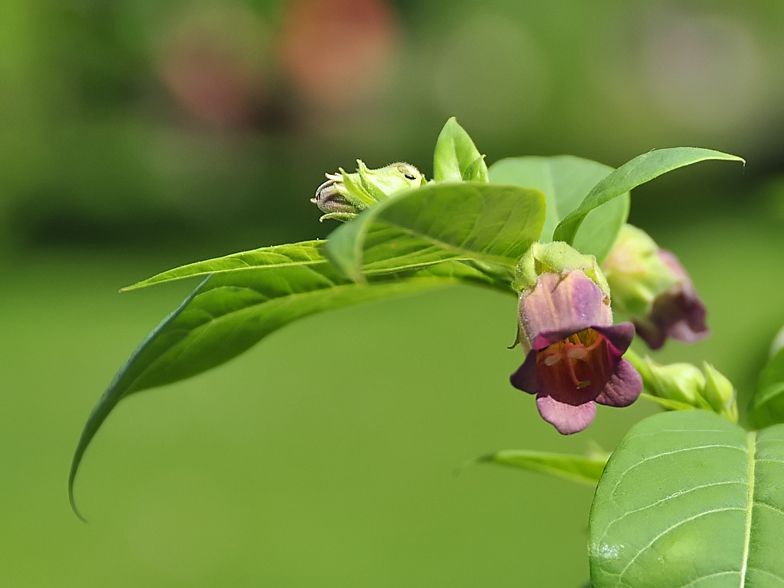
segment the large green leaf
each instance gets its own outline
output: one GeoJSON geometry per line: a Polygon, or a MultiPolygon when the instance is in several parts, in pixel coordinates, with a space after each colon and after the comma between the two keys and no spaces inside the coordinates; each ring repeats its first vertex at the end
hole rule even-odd
{"type": "Polygon", "coordinates": [[[597,489],[591,512],[589,548],[592,588],[681,588],[734,587],[759,588],[784,586],[784,491],[784,424],[750,433],[716,414],[701,410],[661,413],[637,424],[627,434],[611,457],[597,489]]]}
{"type": "Polygon", "coordinates": [[[354,219],[338,228],[329,236],[325,250],[332,262],[346,275],[359,282],[365,274],[404,271],[423,267],[447,260],[472,260],[512,270],[521,256],[540,235],[545,216],[545,199],[540,190],[470,182],[458,183],[444,182],[396,193],[388,199],[364,211],[354,219]]]}
{"type": "Polygon", "coordinates": [[[447,122],[438,137],[434,153],[434,178],[436,182],[449,181],[467,181],[488,182],[488,170],[483,156],[479,152],[467,132],[458,123],[453,116],[447,122]]]}
{"type": "Polygon", "coordinates": [[[325,260],[321,252],[322,245],[326,242],[322,240],[315,240],[289,244],[266,247],[202,261],[178,267],[161,273],[121,290],[128,291],[156,284],[192,277],[209,275],[261,267],[269,269],[286,266],[323,264],[325,260]]]}
{"type": "MultiPolygon", "coordinates": [[[[540,241],[549,242],[558,223],[578,206],[593,187],[614,169],[598,162],[571,156],[539,157],[532,156],[502,159],[493,164],[489,170],[491,183],[510,184],[539,189],[545,194],[547,201],[547,214],[540,241]]],[[[581,252],[595,255],[600,263],[609,252],[621,228],[628,218],[630,197],[628,192],[621,197],[607,202],[589,213],[578,232],[573,245],[581,252]]]]}
{"type": "Polygon", "coordinates": [[[579,207],[574,210],[561,220],[554,233],[553,239],[573,244],[581,224],[592,210],[667,172],[705,160],[714,160],[745,161],[739,157],[716,151],[699,148],[689,148],[680,147],[652,151],[634,158],[602,179],[588,194],[579,207]]]}
{"type": "Polygon", "coordinates": [[[756,427],[763,427],[784,422],[784,348],[778,350],[765,366],[760,374],[758,385],[751,404],[750,416],[756,427]]]}
{"type": "Polygon", "coordinates": [[[576,482],[593,485],[599,481],[607,461],[605,456],[600,457],[582,456],[526,450],[505,450],[478,458],[477,462],[484,463],[492,463],[542,473],[576,482]]]}
{"type": "Polygon", "coordinates": [[[85,451],[99,428],[114,408],[122,399],[135,392],[171,383],[208,370],[240,354],[274,331],[293,321],[321,311],[385,297],[421,291],[461,282],[492,286],[493,282],[481,272],[461,263],[449,262],[406,276],[382,277],[358,284],[340,275],[323,257],[319,262],[307,264],[273,265],[236,269],[215,274],[203,281],[185,301],[147,336],[120,370],[96,405],[86,424],[74,455],[69,480],[69,492],[73,506],[73,482],[85,451]]]}

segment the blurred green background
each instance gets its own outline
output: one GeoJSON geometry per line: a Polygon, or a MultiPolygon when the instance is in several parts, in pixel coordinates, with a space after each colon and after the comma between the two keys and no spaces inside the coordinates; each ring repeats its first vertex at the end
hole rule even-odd
{"type": "Polygon", "coordinates": [[[515,301],[495,293],[462,287],[314,316],[277,333],[242,357],[204,376],[128,399],[108,421],[89,450],[76,486],[77,500],[91,523],[84,525],[69,510],[65,485],[71,456],[89,409],[144,335],[188,293],[188,283],[118,296],[117,289],[174,265],[244,249],[323,236],[331,229],[308,200],[327,173],[362,158],[373,168],[404,159],[431,175],[434,140],[446,119],[455,114],[491,162],[506,156],[574,154],[616,166],[651,148],[684,145],[717,148],[746,157],[747,167],[705,162],[635,190],[632,219],[683,260],[708,306],[714,336],[692,347],[670,342],[657,360],[709,360],[733,380],[747,402],[771,338],[783,321],[784,180],[784,5],[778,0],[736,2],[518,1],[308,0],[294,1],[2,0],[0,7],[0,345],[0,586],[184,586],[511,586],[578,587],[588,580],[586,541],[591,489],[507,469],[479,466],[454,474],[462,463],[487,452],[518,447],[583,453],[591,439],[611,450],[631,424],[656,410],[640,403],[627,410],[603,409],[588,431],[563,439],[538,418],[531,398],[512,389],[507,379],[522,357],[504,348],[514,339],[515,301]]]}

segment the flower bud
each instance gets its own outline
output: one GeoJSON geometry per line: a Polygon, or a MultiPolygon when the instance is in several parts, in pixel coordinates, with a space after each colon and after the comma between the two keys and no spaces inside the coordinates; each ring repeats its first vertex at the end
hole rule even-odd
{"type": "Polygon", "coordinates": [[[368,168],[361,160],[357,160],[358,172],[349,174],[340,168],[338,174],[326,174],[328,180],[320,185],[311,201],[324,213],[320,220],[331,218],[343,221],[349,220],[366,208],[402,189],[419,186],[425,183],[424,177],[415,166],[400,161],[375,170],[368,168]]]}
{"type": "Polygon", "coordinates": [[[651,394],[660,398],[673,400],[697,407],[704,407],[702,400],[702,393],[705,386],[705,378],[697,367],[687,363],[677,363],[666,365],[659,364],[647,357],[645,361],[648,368],[647,372],[650,376],[650,380],[645,382],[651,394]]]}
{"type": "Polygon", "coordinates": [[[664,403],[665,407],[679,409],[693,407],[712,411],[734,422],[738,421],[737,395],[732,383],[711,365],[707,363],[703,364],[704,375],[696,366],[685,363],[662,365],[647,357],[643,360],[638,358],[634,361],[639,363],[639,369],[642,374],[646,391],[655,397],[669,401],[675,401],[671,407],[664,403]]]}
{"type": "Polygon", "coordinates": [[[703,368],[706,378],[706,384],[703,393],[703,395],[715,412],[734,422],[738,422],[737,392],[730,381],[710,364],[704,361],[703,368]]]}
{"type": "Polygon", "coordinates": [[[627,406],[636,400],[642,389],[641,376],[628,361],[622,358],[634,335],[632,323],[612,324],[612,313],[606,284],[593,256],[584,256],[564,243],[534,244],[519,264],[515,284],[522,289],[519,302],[518,339],[526,355],[523,364],[511,377],[511,382],[516,388],[537,396],[537,407],[542,417],[564,435],[584,430],[594,420],[597,403],[613,406],[627,406]]]}
{"type": "Polygon", "coordinates": [[[686,342],[693,342],[707,335],[709,331],[705,323],[706,310],[695,289],[689,276],[674,254],[661,248],[643,231],[630,225],[624,225],[610,253],[602,264],[617,310],[631,317],[638,333],[652,349],[660,349],[668,336],[686,342]]]}

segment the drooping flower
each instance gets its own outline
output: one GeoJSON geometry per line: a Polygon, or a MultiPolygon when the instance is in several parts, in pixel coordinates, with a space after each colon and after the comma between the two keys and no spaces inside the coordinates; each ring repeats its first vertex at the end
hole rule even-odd
{"type": "Polygon", "coordinates": [[[325,214],[319,220],[332,219],[344,221],[350,220],[364,209],[386,198],[391,194],[403,189],[419,186],[425,184],[425,178],[417,168],[410,164],[401,162],[391,164],[378,169],[369,169],[361,160],[357,160],[359,170],[355,173],[347,173],[341,168],[337,174],[326,174],[327,181],[320,185],[311,201],[325,214]]]}
{"type": "MultiPolygon", "coordinates": [[[[602,276],[592,257],[582,256],[565,244],[554,243],[546,245],[534,245],[530,266],[536,275],[535,282],[521,293],[519,305],[519,340],[526,354],[523,364],[511,377],[511,382],[516,388],[537,396],[537,407],[544,420],[552,424],[562,434],[576,433],[586,428],[596,416],[596,403],[619,407],[628,406],[636,400],[642,389],[642,379],[633,366],[622,357],[635,335],[632,323],[613,324],[609,298],[603,278],[592,276],[602,276]],[[583,258],[582,269],[565,267],[545,254],[536,259],[536,253],[547,247],[552,251],[569,249],[569,256],[583,258]]],[[[522,283],[534,279],[529,269],[528,276],[522,283]]]]}
{"type": "Polygon", "coordinates": [[[622,230],[611,252],[602,264],[617,310],[629,315],[639,334],[651,349],[660,349],[668,336],[689,344],[710,334],[706,322],[706,309],[699,297],[688,274],[674,254],[661,248],[643,231],[628,224],[622,230]]]}

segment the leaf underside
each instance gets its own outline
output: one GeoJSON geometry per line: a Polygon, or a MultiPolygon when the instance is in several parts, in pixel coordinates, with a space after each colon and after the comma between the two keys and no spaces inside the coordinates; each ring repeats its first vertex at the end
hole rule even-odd
{"type": "MultiPolygon", "coordinates": [[[[293,321],[321,311],[392,296],[418,292],[459,283],[470,283],[493,287],[493,281],[481,272],[461,263],[449,262],[406,275],[381,276],[364,283],[356,283],[342,276],[317,251],[310,263],[294,262],[288,266],[279,264],[222,271],[205,279],[181,305],[148,335],[120,370],[96,405],[85,426],[74,456],[69,478],[69,492],[74,511],[73,483],[85,451],[99,428],[117,404],[132,393],[182,380],[217,366],[240,354],[274,331],[293,321]]],[[[175,270],[172,280],[181,278],[175,270]]],[[[198,275],[197,268],[191,266],[194,275],[198,275]]]]}

